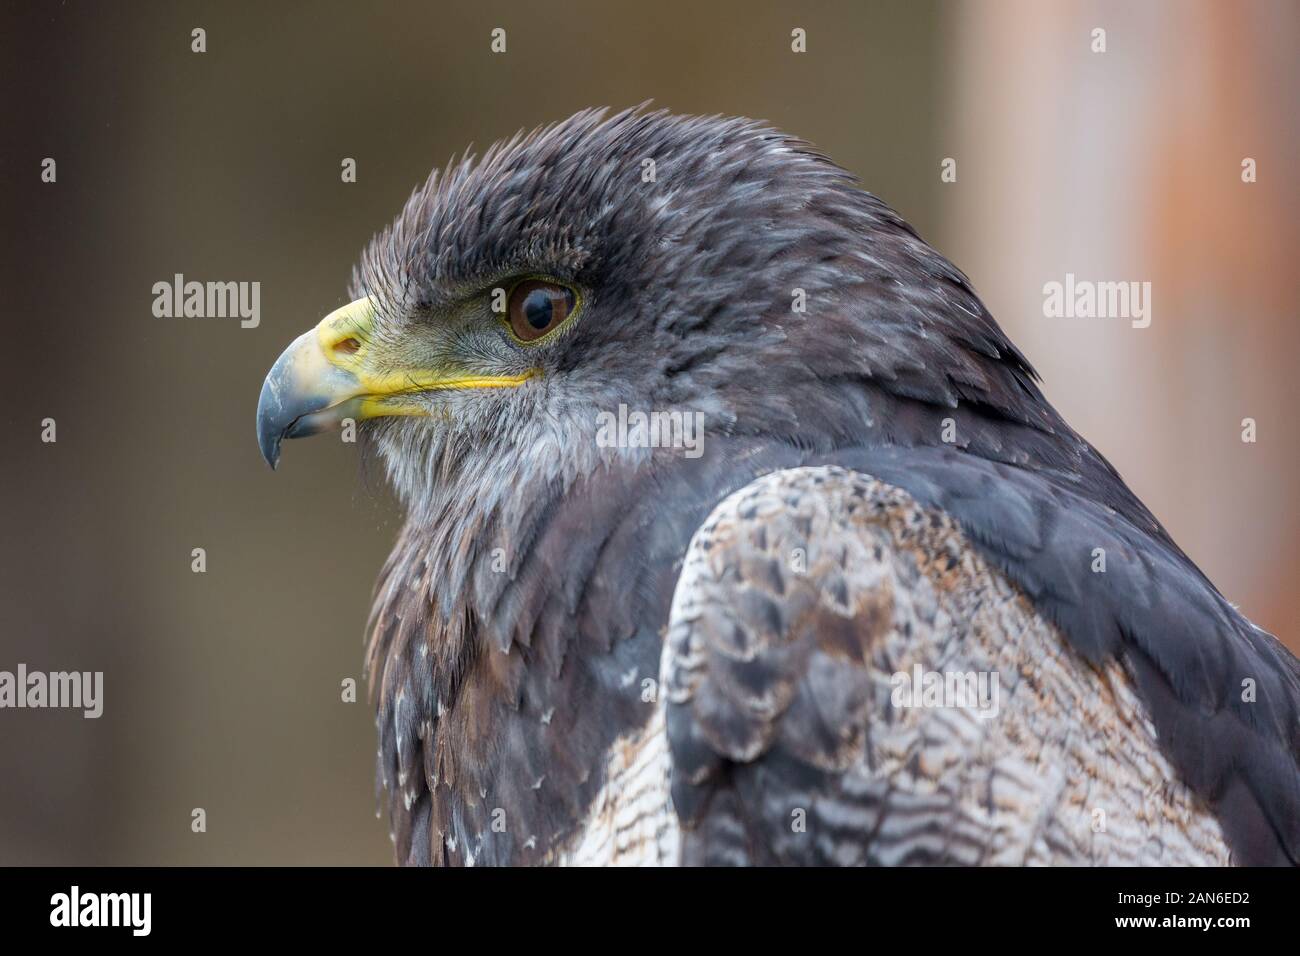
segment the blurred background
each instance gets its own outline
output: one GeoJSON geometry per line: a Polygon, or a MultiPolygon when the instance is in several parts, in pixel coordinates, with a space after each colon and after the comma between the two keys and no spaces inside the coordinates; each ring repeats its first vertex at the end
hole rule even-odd
{"type": "Polygon", "coordinates": [[[373,794],[374,729],[360,669],[371,586],[398,526],[380,479],[362,475],[354,447],[330,440],[295,444],[274,476],[259,458],[252,424],[262,376],[287,342],[342,302],[353,259],[430,170],[458,152],[594,105],[630,106],[647,99],[677,112],[754,115],[818,144],[967,272],[994,314],[1044,375],[1047,396],[1110,460],[1226,595],[1294,650],[1300,650],[1300,510],[1298,506],[1300,233],[1300,6],[1293,2],[940,3],[569,2],[551,5],[471,0],[432,4],[6,4],[0,14],[4,328],[8,329],[0,558],[0,669],[105,671],[105,715],[88,721],[75,711],[0,710],[0,863],[388,863],[392,857],[373,794]],[[1043,285],[1070,272],[1082,279],[1152,281],[1153,324],[1043,318],[1043,285]],[[152,285],[178,273],[190,279],[261,282],[261,321],[155,318],[152,285]],[[341,701],[341,680],[359,681],[358,703],[341,701]],[[57,420],[57,443],[41,443],[41,420],[57,420]],[[206,549],[207,573],[191,572],[191,549],[206,549]],[[507,53],[489,51],[495,27],[507,30],[507,53]],[[357,183],[341,183],[340,163],[357,160],[357,183]],[[57,160],[57,182],[41,183],[43,158],[57,160]],[[1256,419],[1258,441],[1242,443],[1242,418],[1256,419]],[[206,810],[207,833],[191,833],[191,811],[206,810]],[[192,29],[205,29],[207,53],[191,53],[192,29]],[[807,53],[791,52],[792,29],[806,30],[807,53]],[[1245,158],[1255,159],[1258,182],[1242,183],[1245,158]],[[956,182],[941,181],[941,163],[956,159],[956,182]]]}

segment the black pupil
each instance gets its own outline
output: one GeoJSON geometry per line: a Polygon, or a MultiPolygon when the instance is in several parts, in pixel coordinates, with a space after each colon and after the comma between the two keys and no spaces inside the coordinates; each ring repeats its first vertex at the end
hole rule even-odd
{"type": "Polygon", "coordinates": [[[526,320],[533,329],[540,330],[544,329],[550,325],[553,315],[553,304],[551,295],[543,289],[535,289],[527,294],[523,306],[523,313],[526,320]]]}

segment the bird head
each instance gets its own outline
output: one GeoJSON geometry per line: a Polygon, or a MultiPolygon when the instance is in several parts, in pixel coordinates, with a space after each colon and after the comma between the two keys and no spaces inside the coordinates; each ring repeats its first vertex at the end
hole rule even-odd
{"type": "Polygon", "coordinates": [[[761,435],[810,448],[890,425],[888,394],[868,400],[864,384],[885,382],[901,396],[955,408],[960,391],[1024,395],[1010,379],[1030,376],[958,271],[925,244],[896,214],[808,144],[750,120],[688,117],[631,110],[611,116],[589,110],[454,163],[416,190],[395,222],[373,239],[354,272],[350,301],[296,340],[276,362],[264,384],[256,418],[262,453],[274,468],[282,439],[308,436],[348,421],[365,422],[407,507],[428,500],[432,487],[453,473],[532,484],[584,473],[610,457],[644,461],[654,449],[606,447],[597,441],[600,415],[620,408],[699,415],[707,436],[761,435]]]}

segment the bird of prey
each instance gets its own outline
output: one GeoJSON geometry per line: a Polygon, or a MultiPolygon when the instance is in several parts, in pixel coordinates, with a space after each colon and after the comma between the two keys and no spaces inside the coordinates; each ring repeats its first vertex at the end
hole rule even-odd
{"type": "Polygon", "coordinates": [[[266,377],[256,418],[262,452],[273,467],[282,442],[354,420],[385,467],[406,519],[376,586],[366,656],[379,736],[378,769],[400,864],[1295,864],[1300,857],[1300,662],[1223,598],[1098,452],[1047,403],[1031,365],[999,327],[963,275],[890,208],[809,144],[751,120],[635,111],[585,111],[437,171],[362,254],[347,304],[292,343],[266,377]]]}

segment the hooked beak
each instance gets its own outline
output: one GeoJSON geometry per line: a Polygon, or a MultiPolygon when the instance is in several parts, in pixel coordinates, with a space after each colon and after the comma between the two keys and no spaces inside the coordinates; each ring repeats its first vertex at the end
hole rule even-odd
{"type": "Polygon", "coordinates": [[[497,377],[404,367],[398,362],[377,359],[373,333],[376,302],[367,296],[330,313],[315,328],[298,337],[274,363],[263,384],[257,408],[258,443],[264,459],[274,469],[278,463],[283,438],[300,438],[341,427],[346,420],[358,421],[383,416],[429,414],[426,405],[409,401],[410,394],[433,390],[516,386],[537,374],[531,371],[522,375],[497,377]]]}

